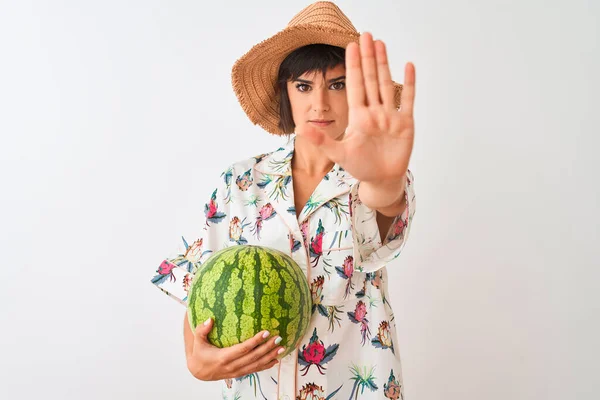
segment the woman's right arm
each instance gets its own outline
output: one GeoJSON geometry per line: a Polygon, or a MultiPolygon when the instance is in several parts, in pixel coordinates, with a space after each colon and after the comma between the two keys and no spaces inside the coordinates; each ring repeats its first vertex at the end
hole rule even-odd
{"type": "Polygon", "coordinates": [[[217,184],[211,192],[205,202],[198,202],[197,210],[190,216],[186,226],[187,232],[181,235],[181,240],[178,246],[171,248],[170,253],[161,263],[152,279],[152,283],[168,295],[187,307],[187,301],[188,291],[193,277],[200,266],[204,262],[215,252],[229,245],[229,222],[230,218],[229,211],[230,180],[227,174],[233,172],[231,167],[221,175],[217,184]]]}
{"type": "MultiPolygon", "coordinates": [[[[219,182],[205,204],[201,204],[190,225],[191,234],[183,237],[182,244],[173,254],[162,262],[151,282],[168,295],[187,307],[187,298],[189,286],[196,271],[212,254],[229,245],[229,230],[231,191],[231,183],[234,172],[232,167],[222,173],[219,182]],[[204,217],[197,221],[196,214],[204,217]]],[[[199,324],[194,332],[191,328],[186,311],[183,326],[185,354],[188,369],[192,375],[198,379],[207,381],[239,377],[270,368],[278,362],[277,358],[283,351],[283,347],[279,346],[279,337],[262,336],[264,331],[245,341],[236,345],[221,349],[208,342],[208,335],[213,325],[213,320],[207,325],[199,324]]]]}
{"type": "Polygon", "coordinates": [[[205,381],[211,381],[229,378],[236,378],[271,368],[279,362],[277,358],[285,349],[277,344],[282,340],[278,336],[269,338],[267,331],[261,331],[253,337],[239,344],[225,348],[219,348],[211,344],[207,337],[213,325],[212,318],[208,325],[199,324],[194,333],[189,324],[187,312],[184,316],[184,339],[186,358],[188,370],[195,378],[205,381]]]}

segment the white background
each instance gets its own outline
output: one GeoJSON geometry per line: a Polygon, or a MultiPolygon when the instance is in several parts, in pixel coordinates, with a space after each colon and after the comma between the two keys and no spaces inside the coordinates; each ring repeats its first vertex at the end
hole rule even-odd
{"type": "MultiPolygon", "coordinates": [[[[182,333],[184,307],[160,292],[149,281],[163,257],[179,244],[180,234],[198,221],[215,177],[230,163],[277,148],[286,141],[270,135],[250,123],[237,102],[230,85],[231,64],[253,45],[282,29],[309,1],[232,1],[0,1],[0,242],[2,259],[0,301],[0,397],[8,399],[220,399],[220,383],[196,381],[186,370],[182,333]]],[[[413,61],[417,70],[416,141],[411,162],[418,205],[411,236],[402,256],[388,267],[404,374],[405,393],[408,400],[597,399],[600,386],[598,377],[600,296],[598,136],[600,132],[598,21],[600,3],[590,0],[401,1],[337,2],[359,31],[368,31],[387,42],[394,80],[403,81],[404,62],[413,61]]]]}

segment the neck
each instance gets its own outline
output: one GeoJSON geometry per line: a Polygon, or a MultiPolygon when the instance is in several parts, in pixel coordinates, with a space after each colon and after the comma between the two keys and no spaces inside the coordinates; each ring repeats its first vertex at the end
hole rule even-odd
{"type": "Polygon", "coordinates": [[[300,135],[296,135],[295,139],[294,154],[292,161],[292,170],[300,170],[306,174],[313,176],[323,176],[331,170],[335,163],[330,160],[320,149],[309,140],[300,135]]]}

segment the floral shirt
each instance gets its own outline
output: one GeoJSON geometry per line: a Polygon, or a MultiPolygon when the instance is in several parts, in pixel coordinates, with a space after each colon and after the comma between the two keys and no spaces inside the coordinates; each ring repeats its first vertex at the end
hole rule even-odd
{"type": "Polygon", "coordinates": [[[403,399],[402,372],[393,311],[389,302],[386,264],[400,255],[408,236],[415,209],[415,199],[412,174],[409,169],[405,195],[407,206],[404,213],[395,218],[385,238],[381,240],[375,211],[362,204],[358,196],[358,181],[337,164],[322,179],[297,218],[294,202],[291,167],[294,145],[294,139],[289,144],[273,152],[232,164],[221,176],[220,182],[204,206],[204,223],[195,237],[182,238],[182,245],[161,263],[151,281],[168,295],[185,305],[190,282],[197,269],[211,254],[224,247],[240,244],[254,244],[274,248],[289,254],[305,272],[312,296],[312,316],[309,328],[297,349],[270,369],[236,378],[222,380],[222,399],[250,400],[403,399]]]}

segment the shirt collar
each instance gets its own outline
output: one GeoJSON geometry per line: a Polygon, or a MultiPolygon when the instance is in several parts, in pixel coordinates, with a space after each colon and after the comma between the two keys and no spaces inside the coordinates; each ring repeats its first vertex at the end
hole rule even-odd
{"type": "MultiPolygon", "coordinates": [[[[287,176],[291,176],[292,172],[291,164],[294,153],[296,136],[293,136],[287,144],[272,152],[262,157],[255,166],[256,170],[265,174],[287,176]]],[[[342,168],[339,164],[335,163],[331,170],[327,173],[328,177],[335,176],[344,181],[354,181],[354,178],[342,168]]]]}
{"type": "MultiPolygon", "coordinates": [[[[286,188],[291,180],[292,171],[291,162],[294,154],[295,136],[286,145],[281,147],[277,150],[264,156],[255,166],[256,170],[266,175],[271,175],[264,186],[265,190],[272,185],[269,183],[273,181],[273,188],[267,192],[271,201],[274,205],[286,200],[287,204],[281,204],[282,209],[290,210],[293,209],[293,199],[286,196],[289,193],[286,188]],[[277,181],[281,181],[280,185],[276,185],[277,181]],[[283,177],[290,177],[286,179],[283,177]]],[[[299,217],[299,223],[304,220],[317,209],[323,205],[327,204],[331,199],[341,195],[350,191],[351,186],[357,181],[349,173],[336,163],[335,163],[331,170],[327,173],[315,189],[312,195],[303,209],[299,217]]]]}

